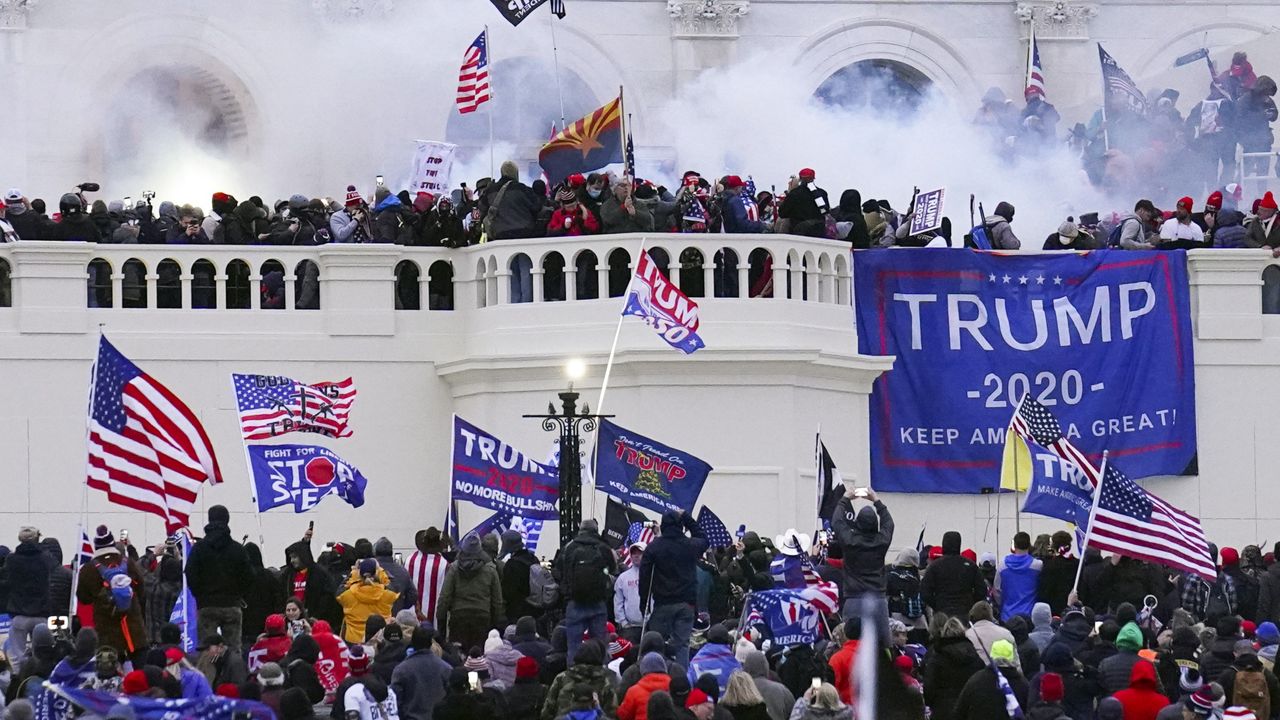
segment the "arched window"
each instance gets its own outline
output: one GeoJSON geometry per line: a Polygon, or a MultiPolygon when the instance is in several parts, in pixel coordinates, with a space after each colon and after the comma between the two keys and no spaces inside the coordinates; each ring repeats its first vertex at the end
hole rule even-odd
{"type": "Polygon", "coordinates": [[[95,258],[89,262],[87,269],[88,275],[88,291],[87,306],[91,308],[108,308],[113,307],[112,265],[106,260],[101,258],[95,258]]]}
{"type": "Polygon", "coordinates": [[[773,258],[770,252],[763,248],[756,248],[749,254],[749,269],[748,273],[749,297],[761,297],[770,298],[774,297],[773,278],[773,258]]]}
{"type": "Polygon", "coordinates": [[[565,262],[563,256],[558,252],[553,251],[544,256],[542,260],[543,284],[543,301],[564,301],[566,297],[565,279],[564,274],[565,262]]]}
{"type": "Polygon", "coordinates": [[[11,272],[10,265],[4,259],[0,259],[0,307],[12,307],[11,272]]]}
{"type": "Polygon", "coordinates": [[[730,248],[723,248],[715,254],[714,283],[714,291],[715,297],[723,297],[736,298],[740,296],[738,267],[739,261],[736,251],[730,248]]]}
{"type": "Polygon", "coordinates": [[[818,270],[817,277],[817,300],[824,303],[831,302],[834,295],[834,291],[833,282],[834,280],[830,257],[827,253],[822,253],[818,259],[817,266],[818,270]]]}
{"type": "Polygon", "coordinates": [[[686,296],[696,298],[705,297],[704,259],[702,251],[691,247],[683,250],[680,255],[679,280],[679,286],[686,296]]]}
{"type": "Polygon", "coordinates": [[[631,263],[631,258],[627,250],[619,248],[612,251],[608,257],[609,266],[608,283],[609,297],[619,297],[624,294],[629,283],[632,274],[631,263]]]}
{"type": "Polygon", "coordinates": [[[509,262],[510,282],[510,303],[529,303],[533,301],[532,275],[532,261],[526,253],[516,253],[509,262]]]}
{"type": "Polygon", "coordinates": [[[670,257],[668,252],[663,248],[659,247],[655,247],[648,250],[651,259],[663,276],[669,278],[670,257]]]}
{"type": "Polygon", "coordinates": [[[216,307],[216,269],[213,263],[206,259],[197,259],[192,266],[192,309],[212,309],[216,307]]]}
{"type": "Polygon", "coordinates": [[[787,299],[795,299],[803,294],[803,282],[801,276],[801,262],[799,254],[794,250],[790,250],[787,256],[787,264],[788,262],[786,277],[787,281],[786,294],[787,299]]]}
{"type": "Polygon", "coordinates": [[[487,304],[487,284],[486,263],[483,257],[477,263],[475,280],[476,290],[476,308],[484,308],[487,304]]]}
{"type": "Polygon", "coordinates": [[[164,259],[157,265],[157,273],[158,277],[156,286],[157,308],[166,309],[182,309],[182,301],[181,269],[177,261],[170,259],[164,259]]]}
{"type": "Polygon", "coordinates": [[[320,295],[321,291],[318,265],[310,260],[302,260],[295,267],[295,309],[312,310],[320,308],[321,299],[320,295]]]}
{"type": "Polygon", "coordinates": [[[147,307],[146,267],[142,261],[136,258],[127,260],[123,265],[122,307],[135,309],[147,307]]]}
{"type": "Polygon", "coordinates": [[[286,286],[284,278],[284,266],[279,260],[269,259],[261,265],[259,271],[260,281],[259,285],[260,309],[286,309],[286,286]]]}
{"type": "Polygon", "coordinates": [[[1280,314],[1280,266],[1274,265],[1269,265],[1263,270],[1262,303],[1262,314],[1280,314]]]}
{"type": "Polygon", "coordinates": [[[842,304],[846,305],[851,304],[850,293],[850,286],[849,263],[847,253],[841,253],[835,257],[835,288],[836,294],[833,300],[836,304],[842,304]]]}
{"type": "Polygon", "coordinates": [[[428,269],[428,286],[429,310],[451,311],[454,309],[454,299],[453,268],[451,263],[445,260],[436,260],[428,269]]]}
{"type": "Polygon", "coordinates": [[[598,258],[592,250],[583,250],[575,258],[575,273],[576,295],[577,299],[597,299],[599,295],[599,289],[598,258]]]}
{"type": "Polygon", "coordinates": [[[420,278],[420,269],[415,262],[408,260],[401,260],[395,268],[395,308],[399,310],[420,310],[421,306],[419,282],[420,278]]]}
{"type": "Polygon", "coordinates": [[[226,270],[227,279],[225,288],[226,300],[226,309],[251,309],[251,301],[250,268],[245,261],[237,259],[229,263],[226,270]]]}

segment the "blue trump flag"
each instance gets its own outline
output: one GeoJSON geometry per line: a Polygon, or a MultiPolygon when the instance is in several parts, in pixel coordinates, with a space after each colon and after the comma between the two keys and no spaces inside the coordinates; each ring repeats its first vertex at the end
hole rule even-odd
{"type": "Polygon", "coordinates": [[[196,651],[198,639],[198,609],[187,580],[186,568],[191,549],[190,534],[183,528],[169,538],[169,544],[177,547],[182,559],[183,575],[182,590],[174,604],[168,621],[175,625],[181,630],[183,652],[192,653],[196,651]]]}
{"type": "Polygon", "coordinates": [[[805,590],[776,588],[769,590],[752,592],[747,596],[745,625],[749,627],[766,627],[773,642],[774,646],[786,646],[798,644],[811,644],[817,641],[820,618],[820,612],[810,601],[805,590]]]}
{"type": "Polygon", "coordinates": [[[283,506],[292,506],[295,513],[305,512],[315,507],[325,495],[335,494],[354,507],[362,507],[367,480],[357,468],[327,449],[319,446],[286,444],[282,445],[248,445],[246,450],[250,463],[259,512],[283,506]]]}
{"type": "Polygon", "coordinates": [[[1066,460],[1028,438],[1023,438],[1030,453],[1031,476],[1022,510],[1026,512],[1059,519],[1086,528],[1093,500],[1093,486],[1088,476],[1077,465],[1066,460]]]}
{"type": "Polygon", "coordinates": [[[607,420],[601,420],[599,428],[595,476],[598,489],[626,503],[640,506],[662,513],[672,510],[691,512],[712,467],[704,461],[689,454],[623,428],[607,420]]]}
{"type": "Polygon", "coordinates": [[[854,253],[856,327],[860,354],[897,357],[893,369],[876,380],[872,391],[870,419],[871,481],[878,491],[972,493],[999,487],[1001,458],[1009,414],[1027,394],[1060,418],[1063,435],[1095,463],[1105,448],[1124,456],[1135,477],[1190,472],[1196,451],[1194,374],[1185,251],[1095,251],[1087,253],[1007,254],[945,249],[918,249],[910,251],[876,250],[854,253]]]}
{"type": "Polygon", "coordinates": [[[36,716],[42,720],[61,720],[68,717],[83,717],[85,713],[77,712],[72,715],[73,706],[97,717],[105,717],[116,707],[127,706],[138,720],[168,720],[175,718],[194,720],[233,720],[238,717],[253,720],[274,720],[275,714],[268,706],[258,702],[214,696],[197,699],[155,699],[137,696],[121,696],[104,692],[84,690],[50,684],[46,684],[44,692],[36,704],[36,716]]]}
{"type": "Polygon", "coordinates": [[[454,415],[452,474],[452,498],[531,520],[555,520],[559,518],[557,506],[559,480],[557,471],[533,460],[510,445],[454,415]]]}

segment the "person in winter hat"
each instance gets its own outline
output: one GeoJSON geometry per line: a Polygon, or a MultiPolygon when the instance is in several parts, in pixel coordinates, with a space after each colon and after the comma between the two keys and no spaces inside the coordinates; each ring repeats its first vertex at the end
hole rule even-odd
{"type": "Polygon", "coordinates": [[[627,690],[617,712],[618,720],[647,720],[647,707],[650,696],[657,691],[669,691],[672,677],[667,674],[667,665],[665,659],[657,653],[651,652],[644,655],[640,660],[639,667],[642,678],[627,690]]]}
{"type": "Polygon", "coordinates": [[[495,682],[504,690],[512,686],[515,680],[517,663],[523,656],[508,642],[500,636],[497,630],[491,630],[483,647],[484,658],[488,663],[491,676],[495,682]]]}
{"type": "Polygon", "coordinates": [[[921,593],[925,604],[935,612],[954,617],[965,618],[974,603],[984,599],[987,594],[987,586],[980,570],[975,563],[961,555],[962,540],[959,532],[949,531],[943,534],[941,546],[942,556],[929,563],[921,579],[921,593]]]}
{"type": "Polygon", "coordinates": [[[1224,696],[1230,704],[1247,706],[1259,713],[1261,717],[1274,717],[1280,697],[1280,684],[1273,673],[1265,668],[1245,642],[1240,642],[1241,647],[1231,667],[1222,672],[1218,680],[1223,690],[1224,696]]]}
{"type": "MultiPolygon", "coordinates": [[[[5,610],[11,617],[11,629],[4,650],[15,666],[20,666],[25,659],[31,633],[35,626],[45,623],[51,613],[50,596],[50,562],[40,545],[40,531],[33,527],[25,526],[18,532],[18,544],[0,569],[0,583],[7,591],[5,610]]],[[[59,612],[67,611],[65,606],[59,612]]]]}
{"type": "Polygon", "coordinates": [[[1129,686],[1131,682],[1131,674],[1133,666],[1138,663],[1147,661],[1139,657],[1138,653],[1143,647],[1143,639],[1142,632],[1134,622],[1128,622],[1120,630],[1115,640],[1116,654],[1103,660],[1097,668],[1106,694],[1113,694],[1129,686]]]}
{"type": "Polygon", "coordinates": [[[240,654],[243,619],[242,610],[245,600],[244,591],[252,586],[254,579],[244,547],[232,538],[229,526],[229,512],[224,506],[214,505],[209,510],[203,537],[192,546],[186,565],[188,584],[199,610],[198,623],[202,633],[221,632],[231,652],[240,654]]]}
{"type": "Polygon", "coordinates": [[[662,634],[673,649],[675,662],[686,667],[689,663],[689,643],[692,633],[696,595],[697,562],[709,546],[702,530],[687,513],[669,511],[662,516],[659,536],[646,548],[641,562],[640,581],[640,605],[647,608],[652,600],[649,628],[662,634]]]}
{"type": "Polygon", "coordinates": [[[384,536],[373,543],[373,556],[379,567],[388,578],[387,588],[396,593],[398,597],[393,606],[393,613],[397,613],[407,608],[415,607],[417,599],[416,588],[405,566],[395,560],[393,543],[384,536]]]}
{"type": "Polygon", "coordinates": [[[1169,702],[1167,697],[1159,691],[1154,665],[1144,660],[1140,660],[1132,666],[1130,682],[1128,687],[1117,692],[1113,696],[1124,708],[1124,720],[1154,720],[1158,714],[1169,702]]]}
{"type": "Polygon", "coordinates": [[[1020,249],[1021,243],[1011,227],[1015,212],[1014,206],[1010,203],[1002,201],[997,205],[993,214],[987,217],[985,222],[992,248],[998,250],[1015,250],[1020,249]]]}
{"type": "Polygon", "coordinates": [[[1062,705],[1065,693],[1063,680],[1061,676],[1055,673],[1044,673],[1040,680],[1039,700],[1029,703],[1025,717],[1029,720],[1072,720],[1066,713],[1062,705]]]}
{"type": "Polygon", "coordinates": [[[448,568],[438,607],[441,618],[441,627],[447,628],[448,638],[464,648],[482,646],[490,628],[498,624],[506,615],[498,571],[482,548],[480,538],[472,534],[465,537],[456,560],[448,568]]]}
{"type": "Polygon", "coordinates": [[[80,568],[76,593],[79,604],[93,607],[94,626],[98,633],[101,644],[117,648],[123,656],[140,663],[148,645],[148,639],[143,618],[144,580],[141,570],[137,563],[124,557],[107,525],[100,525],[94,538],[94,557],[80,568]]]}
{"type": "Polygon", "coordinates": [[[1276,222],[1277,203],[1271,191],[1267,191],[1258,204],[1255,220],[1249,224],[1245,242],[1245,246],[1254,248],[1269,247],[1274,250],[1280,247],[1280,222],[1276,222]]]}
{"type": "Polygon", "coordinates": [[[753,649],[746,654],[742,661],[742,668],[753,680],[757,689],[764,700],[771,720],[788,720],[796,698],[786,686],[770,677],[768,660],[763,652],[753,649]]]}
{"type": "Polygon", "coordinates": [[[539,669],[537,661],[530,657],[521,657],[517,663],[515,681],[505,693],[504,698],[507,709],[507,720],[538,720],[539,711],[545,699],[547,689],[538,680],[539,669]]]}
{"type": "Polygon", "coordinates": [[[844,606],[841,614],[846,620],[856,615],[861,615],[863,598],[868,597],[875,603],[879,637],[888,637],[888,605],[885,595],[885,559],[894,534],[894,521],[886,505],[878,498],[873,490],[865,489],[865,498],[871,504],[854,511],[855,490],[848,490],[840,500],[832,517],[831,528],[836,542],[840,545],[844,577],[843,588],[844,606]]]}
{"type": "Polygon", "coordinates": [[[1033,629],[1029,632],[1029,637],[1036,645],[1042,653],[1052,639],[1055,631],[1052,626],[1053,615],[1050,606],[1044,602],[1038,602],[1032,607],[1031,616],[1033,629]]]}
{"type": "Polygon", "coordinates": [[[205,676],[193,667],[180,648],[170,648],[165,651],[165,673],[177,680],[181,686],[181,696],[185,699],[200,699],[213,696],[212,688],[205,676]]]}
{"type": "Polygon", "coordinates": [[[502,585],[506,619],[506,624],[515,624],[520,617],[540,615],[540,609],[532,606],[528,601],[531,593],[530,586],[530,572],[532,567],[540,561],[525,545],[524,538],[518,530],[510,529],[502,533],[500,553],[505,559],[501,572],[502,585]]]}
{"type": "Polygon", "coordinates": [[[377,561],[371,557],[360,561],[358,565],[359,582],[348,587],[338,598],[338,602],[344,611],[344,639],[349,643],[358,643],[364,640],[364,626],[367,619],[374,614],[385,616],[391,612],[398,595],[379,580],[379,570],[377,561]]]}
{"type": "Polygon", "coordinates": [[[1006,640],[996,640],[990,648],[991,665],[975,672],[962,689],[951,717],[957,720],[987,720],[1009,715],[1007,708],[1007,696],[995,673],[1001,674],[1020,706],[1024,704],[1027,693],[1027,683],[1017,668],[1017,655],[1013,644],[1006,640]]]}
{"type": "Polygon", "coordinates": [[[599,700],[599,708],[608,716],[615,716],[619,702],[616,692],[612,673],[604,667],[604,645],[598,640],[592,639],[581,644],[571,666],[557,676],[550,686],[541,714],[541,720],[554,720],[570,712],[574,692],[573,687],[589,686],[599,700]]]}

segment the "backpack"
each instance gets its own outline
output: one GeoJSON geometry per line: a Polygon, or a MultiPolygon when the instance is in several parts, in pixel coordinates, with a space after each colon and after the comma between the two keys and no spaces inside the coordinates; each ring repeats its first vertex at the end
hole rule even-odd
{"type": "Polygon", "coordinates": [[[555,606],[559,599],[559,587],[548,569],[538,562],[534,562],[529,568],[529,595],[527,599],[528,604],[537,609],[547,609],[555,606]]]}
{"type": "Polygon", "coordinates": [[[1114,225],[1107,234],[1106,248],[1121,248],[1120,242],[1123,228],[1127,220],[1122,220],[1114,225]]]}
{"type": "Polygon", "coordinates": [[[1208,584],[1208,596],[1205,609],[1205,623],[1214,623],[1220,618],[1233,614],[1234,610],[1230,601],[1226,594],[1225,582],[1217,581],[1208,584]]]}
{"type": "Polygon", "coordinates": [[[103,586],[108,589],[114,602],[116,609],[121,612],[127,612],[131,606],[134,597],[133,580],[129,575],[127,561],[122,560],[119,565],[107,565],[99,561],[94,562],[103,580],[103,586]]]}
{"type": "Polygon", "coordinates": [[[502,186],[495,195],[493,200],[484,217],[481,222],[481,227],[486,239],[492,239],[493,232],[492,227],[498,215],[498,209],[505,195],[507,190],[513,183],[509,181],[502,186]]]}
{"type": "Polygon", "coordinates": [[[1271,718],[1271,700],[1265,675],[1263,671],[1243,670],[1237,670],[1235,675],[1234,688],[1231,705],[1247,707],[1259,718],[1271,718]]]}
{"type": "Polygon", "coordinates": [[[901,614],[910,619],[915,619],[923,616],[923,604],[920,592],[920,578],[913,568],[901,568],[895,567],[889,570],[887,581],[889,611],[901,614]]]}
{"type": "Polygon", "coordinates": [[[566,560],[565,577],[570,588],[570,599],[577,603],[588,604],[603,602],[608,596],[608,578],[601,552],[593,545],[589,544],[573,543],[574,552],[567,554],[566,560]]]}

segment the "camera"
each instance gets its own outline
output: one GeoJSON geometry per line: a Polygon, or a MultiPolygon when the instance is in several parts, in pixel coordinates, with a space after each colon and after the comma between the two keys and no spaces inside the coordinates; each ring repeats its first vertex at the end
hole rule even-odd
{"type": "Polygon", "coordinates": [[[84,182],[75,186],[82,192],[98,192],[100,189],[100,184],[93,182],[84,182]]]}
{"type": "Polygon", "coordinates": [[[153,190],[145,190],[140,194],[145,200],[149,201],[156,196],[156,192],[153,190]]]}

